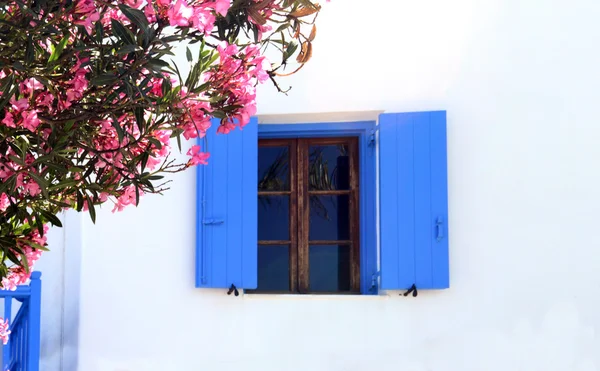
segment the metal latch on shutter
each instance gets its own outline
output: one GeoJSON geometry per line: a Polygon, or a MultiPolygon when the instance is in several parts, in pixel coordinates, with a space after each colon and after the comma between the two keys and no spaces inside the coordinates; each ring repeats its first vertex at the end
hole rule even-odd
{"type": "Polygon", "coordinates": [[[217,225],[224,224],[224,220],[214,219],[206,219],[205,221],[204,219],[202,223],[205,225],[217,225]]]}

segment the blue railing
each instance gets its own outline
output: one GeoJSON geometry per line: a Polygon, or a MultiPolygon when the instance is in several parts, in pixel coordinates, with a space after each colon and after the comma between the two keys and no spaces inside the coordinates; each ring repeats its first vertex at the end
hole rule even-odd
{"type": "Polygon", "coordinates": [[[41,290],[41,272],[32,272],[30,284],[17,287],[16,291],[0,290],[0,298],[4,298],[4,318],[9,320],[9,329],[11,332],[8,343],[2,347],[2,371],[39,371],[40,345],[41,290]],[[13,317],[13,301],[21,303],[13,317]]]}

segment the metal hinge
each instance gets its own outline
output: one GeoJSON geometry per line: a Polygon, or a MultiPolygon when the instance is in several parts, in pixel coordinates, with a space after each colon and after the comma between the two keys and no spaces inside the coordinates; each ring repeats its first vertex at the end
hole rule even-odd
{"type": "Polygon", "coordinates": [[[380,271],[378,271],[372,274],[372,280],[371,285],[369,289],[369,292],[376,293],[378,292],[378,279],[380,275],[380,271]]]}
{"type": "Polygon", "coordinates": [[[376,141],[376,130],[372,129],[370,134],[369,137],[369,146],[373,146],[374,148],[376,141]]]}

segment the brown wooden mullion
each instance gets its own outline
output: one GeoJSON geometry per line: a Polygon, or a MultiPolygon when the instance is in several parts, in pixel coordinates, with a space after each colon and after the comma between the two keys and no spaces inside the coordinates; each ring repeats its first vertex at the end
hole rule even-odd
{"type": "Polygon", "coordinates": [[[261,196],[287,196],[292,194],[292,192],[290,191],[258,191],[258,195],[261,196]]]}
{"type": "Polygon", "coordinates": [[[350,187],[351,191],[350,202],[350,237],[352,241],[350,255],[350,271],[351,275],[350,280],[350,287],[352,292],[360,292],[360,267],[359,224],[358,220],[359,216],[359,184],[358,161],[358,142],[355,137],[349,144],[350,164],[350,187]]]}
{"type": "Polygon", "coordinates": [[[309,238],[309,210],[308,187],[308,145],[306,139],[298,139],[297,150],[297,167],[298,180],[297,184],[298,204],[298,270],[298,293],[308,293],[309,289],[309,246],[308,242],[309,238]]]}
{"type": "Polygon", "coordinates": [[[352,192],[352,190],[310,190],[308,191],[309,195],[320,196],[327,196],[346,195],[350,195],[352,192]]]}
{"type": "Polygon", "coordinates": [[[298,205],[297,182],[297,141],[293,139],[290,143],[289,152],[290,160],[289,158],[290,194],[290,207],[289,211],[290,235],[290,248],[289,252],[290,262],[289,270],[290,278],[290,291],[295,294],[298,290],[298,283],[297,279],[298,265],[298,217],[297,213],[298,205]]]}
{"type": "Polygon", "coordinates": [[[311,240],[307,242],[310,245],[351,245],[353,241],[349,240],[311,240]]]}

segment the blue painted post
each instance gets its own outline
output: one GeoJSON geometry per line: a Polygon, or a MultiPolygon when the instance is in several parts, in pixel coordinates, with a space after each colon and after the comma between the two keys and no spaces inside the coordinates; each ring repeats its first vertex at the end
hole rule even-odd
{"type": "Polygon", "coordinates": [[[29,310],[27,314],[28,315],[27,338],[29,341],[27,352],[27,370],[32,371],[39,371],[40,351],[41,299],[41,272],[36,271],[31,273],[31,280],[30,284],[31,294],[29,300],[29,310]]]}
{"type": "MultiPolygon", "coordinates": [[[[4,299],[4,319],[9,321],[9,325],[12,326],[12,297],[7,295],[4,299]]],[[[11,342],[9,336],[9,340],[7,344],[3,346],[3,365],[5,366],[9,364],[11,355],[11,342]]]]}

